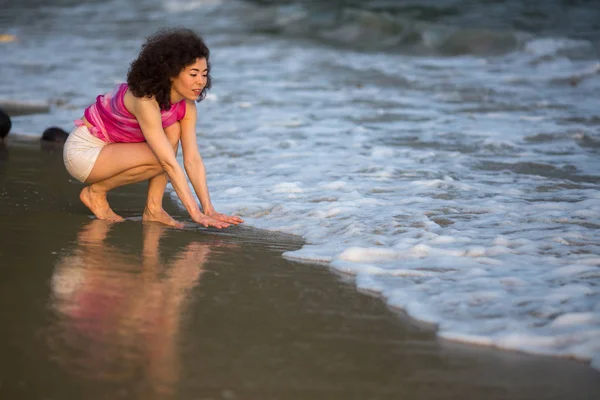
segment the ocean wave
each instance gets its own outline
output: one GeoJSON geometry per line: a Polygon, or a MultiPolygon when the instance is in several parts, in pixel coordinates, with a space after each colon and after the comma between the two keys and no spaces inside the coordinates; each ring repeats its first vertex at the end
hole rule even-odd
{"type": "Polygon", "coordinates": [[[485,29],[466,29],[422,22],[384,12],[354,9],[345,9],[335,12],[329,11],[313,12],[296,7],[271,7],[266,10],[260,10],[249,19],[249,26],[255,31],[310,38],[331,45],[354,48],[361,50],[394,50],[417,54],[437,54],[450,55],[473,54],[504,54],[514,50],[522,45],[522,40],[517,33],[506,31],[497,31],[485,29]]]}
{"type": "MultiPolygon", "coordinates": [[[[253,13],[245,13],[243,20],[252,31],[311,39],[330,45],[353,48],[364,51],[394,51],[422,55],[474,55],[478,56],[501,55],[517,51],[528,53],[540,61],[554,57],[566,57],[578,59],[598,56],[598,34],[592,19],[587,25],[585,17],[577,19],[578,30],[566,28],[568,17],[551,26],[549,11],[553,6],[545,3],[546,8],[539,6],[537,19],[529,15],[534,9],[521,9],[517,2],[508,2],[502,7],[497,6],[484,9],[487,4],[466,0],[452,2],[445,6],[424,2],[386,2],[339,0],[324,4],[312,1],[263,1],[251,1],[256,7],[253,13]]],[[[568,15],[579,12],[574,6],[564,12],[568,15]]]]}

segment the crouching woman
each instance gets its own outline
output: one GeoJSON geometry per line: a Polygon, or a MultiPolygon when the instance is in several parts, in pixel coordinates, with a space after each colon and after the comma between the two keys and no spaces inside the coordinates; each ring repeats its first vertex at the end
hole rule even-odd
{"type": "Polygon", "coordinates": [[[65,166],[73,177],[86,184],[80,194],[80,199],[97,218],[115,221],[124,219],[112,210],[107,200],[107,192],[118,187],[147,180],[149,184],[146,204],[143,216],[144,221],[155,221],[180,228],[182,223],[173,219],[162,207],[162,201],[168,178],[193,221],[207,227],[223,228],[243,222],[241,218],[218,213],[211,203],[204,164],[198,150],[196,131],[197,112],[195,102],[203,100],[211,86],[209,56],[209,50],[202,38],[189,29],[178,28],[159,31],[146,40],[138,56],[130,65],[126,83],[118,84],[112,92],[98,96],[95,102],[87,108],[65,144],[64,151],[65,166]],[[183,153],[185,172],[175,157],[180,142],[183,153]],[[200,209],[187,183],[188,178],[201,204],[200,209]]]}

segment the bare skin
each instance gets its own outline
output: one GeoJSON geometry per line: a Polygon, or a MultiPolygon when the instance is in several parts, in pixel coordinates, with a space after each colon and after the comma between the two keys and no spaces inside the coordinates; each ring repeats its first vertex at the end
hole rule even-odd
{"type": "Polygon", "coordinates": [[[110,207],[106,197],[106,193],[92,193],[92,185],[84,187],[80,194],[80,199],[85,206],[89,208],[98,219],[110,221],[121,221],[124,219],[114,212],[110,207]]]}
{"type": "Polygon", "coordinates": [[[181,228],[185,225],[181,222],[176,220],[172,217],[161,207],[159,209],[151,210],[147,207],[146,207],[143,214],[142,218],[144,222],[158,222],[170,226],[178,228],[181,228]]]}
{"type": "Polygon", "coordinates": [[[107,192],[121,186],[142,181],[149,180],[147,201],[143,216],[143,220],[158,222],[175,227],[183,227],[182,223],[175,220],[162,208],[162,201],[166,184],[169,178],[176,193],[193,220],[198,223],[207,227],[223,228],[243,222],[241,218],[218,213],[212,205],[207,187],[205,169],[197,147],[195,127],[196,121],[196,110],[194,101],[206,84],[207,63],[205,59],[197,59],[195,63],[183,69],[177,77],[171,79],[171,104],[186,99],[186,114],[184,118],[168,127],[163,128],[158,104],[154,98],[136,98],[128,90],[124,98],[124,105],[138,120],[146,141],[141,143],[112,143],[103,147],[95,164],[86,181],[89,185],[80,193],[80,199],[94,214],[97,218],[112,221],[120,221],[124,219],[113,211],[107,201],[107,192]],[[183,150],[185,173],[176,159],[176,152],[180,142],[183,150]],[[193,197],[186,179],[186,172],[202,206],[202,212],[193,197]]]}
{"type": "MultiPolygon", "coordinates": [[[[149,180],[147,201],[142,218],[144,222],[158,222],[176,228],[182,228],[184,224],[176,220],[165,211],[162,206],[162,201],[166,185],[168,181],[168,177],[165,172],[154,177],[149,180]]],[[[180,137],[180,127],[179,122],[167,128],[166,127],[165,132],[170,132],[167,135],[176,155],[177,153],[179,140],[174,140],[175,137],[180,137]]]]}

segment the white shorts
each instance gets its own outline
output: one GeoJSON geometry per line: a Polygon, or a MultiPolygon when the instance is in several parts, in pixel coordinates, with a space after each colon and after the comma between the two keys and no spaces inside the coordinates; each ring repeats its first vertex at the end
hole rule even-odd
{"type": "Polygon", "coordinates": [[[87,127],[84,125],[77,127],[72,131],[64,145],[63,154],[63,158],[65,166],[69,174],[81,182],[85,182],[89,175],[103,147],[109,144],[92,135],[87,127]]]}

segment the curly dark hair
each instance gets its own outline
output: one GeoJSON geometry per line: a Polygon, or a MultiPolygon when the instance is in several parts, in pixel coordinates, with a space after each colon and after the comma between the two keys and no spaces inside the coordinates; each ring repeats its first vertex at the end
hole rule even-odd
{"type": "Polygon", "coordinates": [[[182,28],[168,28],[159,31],[147,38],[138,56],[131,64],[127,76],[127,84],[135,97],[155,97],[162,110],[169,110],[171,106],[170,100],[171,78],[176,77],[185,67],[194,63],[197,58],[206,58],[208,69],[207,83],[196,101],[200,103],[206,96],[207,92],[211,87],[210,67],[209,58],[210,51],[202,38],[190,29],[182,28]]]}

